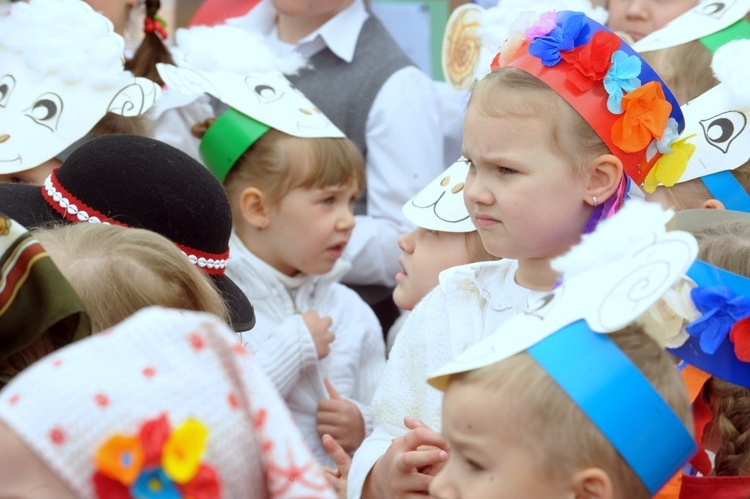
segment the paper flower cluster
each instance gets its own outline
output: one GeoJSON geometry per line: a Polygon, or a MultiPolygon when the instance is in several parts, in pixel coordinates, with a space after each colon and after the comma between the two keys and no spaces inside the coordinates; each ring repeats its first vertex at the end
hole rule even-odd
{"type": "Polygon", "coordinates": [[[683,173],[694,150],[693,146],[678,138],[677,122],[671,118],[672,108],[659,81],[642,82],[643,62],[639,56],[629,54],[622,49],[623,42],[617,35],[606,29],[593,30],[588,18],[581,12],[566,12],[558,14],[550,12],[542,14],[532,23],[528,25],[528,18],[521,19],[493,61],[492,69],[507,65],[517,52],[526,47],[530,55],[538,58],[544,67],[564,71],[567,87],[564,91],[580,95],[600,84],[607,96],[606,109],[618,117],[609,130],[596,130],[600,135],[607,134],[613,144],[627,154],[645,151],[650,170],[643,184],[651,191],[659,182],[672,186],[683,173]]]}
{"type": "Polygon", "coordinates": [[[686,331],[689,335],[700,339],[700,346],[703,351],[709,354],[714,354],[722,343],[728,338],[734,345],[735,354],[739,360],[750,363],[750,298],[736,294],[727,286],[695,287],[691,292],[691,297],[695,305],[702,315],[686,327],[686,331]]]}
{"type": "Polygon", "coordinates": [[[143,424],[136,435],[115,434],[104,442],[95,455],[95,472],[93,479],[97,497],[112,499],[141,498],[173,498],[212,499],[221,497],[221,488],[215,469],[201,462],[207,444],[208,430],[199,420],[188,419],[178,428],[172,429],[166,415],[162,415],[143,424]]]}

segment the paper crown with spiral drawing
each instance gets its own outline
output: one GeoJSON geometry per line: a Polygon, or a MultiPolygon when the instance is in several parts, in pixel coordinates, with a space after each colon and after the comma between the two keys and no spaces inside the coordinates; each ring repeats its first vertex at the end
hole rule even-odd
{"type": "Polygon", "coordinates": [[[510,32],[508,38],[492,62],[491,68],[515,67],[529,73],[547,84],[578,112],[599,136],[613,154],[622,161],[625,173],[640,186],[661,169],[683,168],[694,151],[694,147],[679,137],[684,128],[684,119],[676,98],[652,68],[629,46],[610,30],[579,12],[556,12],[545,12],[535,19],[521,17],[510,32]]]}

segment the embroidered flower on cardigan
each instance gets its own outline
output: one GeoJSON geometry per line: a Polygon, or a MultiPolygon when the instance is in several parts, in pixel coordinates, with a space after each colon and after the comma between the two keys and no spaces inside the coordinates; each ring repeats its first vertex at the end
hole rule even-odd
{"type": "Polygon", "coordinates": [[[143,424],[136,435],[113,435],[96,451],[95,460],[96,471],[93,477],[94,487],[99,498],[143,498],[176,499],[180,498],[205,499],[220,498],[221,488],[216,473],[212,467],[201,463],[208,439],[208,429],[197,419],[188,419],[179,427],[172,430],[166,415],[162,415],[143,424]]]}

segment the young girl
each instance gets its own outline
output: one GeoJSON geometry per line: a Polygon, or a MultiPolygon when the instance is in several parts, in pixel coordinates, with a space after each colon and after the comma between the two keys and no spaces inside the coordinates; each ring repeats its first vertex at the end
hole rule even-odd
{"type": "Polygon", "coordinates": [[[251,356],[233,340],[233,334],[219,318],[208,314],[149,307],[101,335],[97,335],[59,351],[22,373],[0,395],[0,496],[35,499],[168,497],[273,499],[309,497],[330,499],[334,497],[273,386],[255,365],[251,356]]]}
{"type": "Polygon", "coordinates": [[[377,427],[355,456],[349,478],[349,497],[390,497],[406,492],[425,492],[430,479],[427,466],[441,463],[446,453],[423,445],[445,446],[443,439],[435,432],[427,441],[402,426],[404,416],[414,417],[433,428],[439,427],[440,396],[425,389],[422,382],[429,372],[493,331],[508,318],[526,309],[529,300],[553,288],[558,278],[548,262],[574,245],[583,233],[620,207],[627,185],[623,172],[640,185],[652,166],[665,157],[647,154],[648,146],[668,130],[682,128],[679,106],[652,70],[620,38],[579,13],[543,13],[538,23],[513,34],[496,59],[496,69],[474,87],[464,123],[463,155],[470,164],[463,195],[468,209],[488,253],[504,258],[503,262],[459,268],[441,278],[441,285],[425,297],[415,309],[395,343],[388,366],[373,402],[377,427]],[[605,77],[611,97],[603,86],[605,77]]]}
{"type": "MultiPolygon", "coordinates": [[[[221,96],[248,114],[231,107],[206,129],[195,128],[198,136],[202,135],[201,148],[207,166],[223,181],[232,207],[234,231],[230,243],[233,259],[229,274],[252,301],[259,320],[252,334],[245,336],[260,363],[286,400],[308,444],[320,462],[331,463],[319,439],[326,432],[336,439],[346,451],[353,452],[372,428],[368,406],[386,361],[381,329],[373,312],[353,291],[338,282],[351,266],[340,259],[354,228],[353,205],[364,184],[363,161],[354,144],[346,138],[298,91],[284,88],[284,77],[270,78],[267,73],[239,76],[240,82],[260,80],[278,98],[260,103],[247,92],[221,96]],[[318,124],[314,128],[296,125],[311,122],[318,124]]],[[[224,73],[223,84],[228,85],[229,78],[224,73]]]]}
{"type": "MultiPolygon", "coordinates": [[[[497,259],[485,250],[463,202],[463,188],[468,166],[462,157],[406,203],[402,209],[404,216],[418,228],[402,235],[397,239],[402,252],[400,260],[402,271],[395,276],[397,284],[393,294],[394,303],[403,310],[410,312],[424,296],[437,285],[439,273],[447,268],[470,263],[497,259]]],[[[387,337],[388,352],[409,313],[404,313],[389,331],[387,337]]]]}
{"type": "Polygon", "coordinates": [[[228,311],[221,297],[205,275],[182,255],[182,251],[166,238],[152,231],[101,224],[78,224],[34,231],[35,235],[85,304],[91,318],[93,332],[98,332],[110,327],[143,308],[156,305],[179,309],[210,312],[228,321],[228,311]]]}

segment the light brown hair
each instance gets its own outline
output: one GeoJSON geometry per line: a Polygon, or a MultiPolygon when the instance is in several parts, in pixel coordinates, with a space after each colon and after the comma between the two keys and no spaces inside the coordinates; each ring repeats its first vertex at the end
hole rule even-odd
{"type": "MultiPolygon", "coordinates": [[[[469,102],[469,106],[474,105],[477,110],[486,116],[533,116],[543,118],[550,123],[551,133],[549,138],[551,147],[568,160],[577,173],[581,173],[585,164],[593,158],[610,152],[600,137],[582,117],[556,92],[539,79],[517,68],[505,67],[496,69],[481,80],[474,86],[469,102]]],[[[540,141],[546,132],[540,130],[540,141]]]]}
{"type": "Polygon", "coordinates": [[[91,319],[93,332],[97,332],[112,326],[144,307],[157,305],[172,308],[210,312],[228,321],[228,312],[224,301],[207,276],[191,263],[176,245],[161,235],[147,230],[88,223],[83,223],[33,231],[36,237],[87,307],[91,319]]]}
{"type": "MultiPolygon", "coordinates": [[[[485,368],[451,376],[449,384],[477,384],[485,387],[498,399],[509,401],[508,411],[515,411],[519,428],[527,437],[529,448],[534,454],[544,476],[553,480],[570,478],[578,471],[591,467],[600,468],[608,474],[613,483],[616,498],[625,499],[651,498],[647,489],[606,438],[582,411],[528,353],[522,352],[485,368]]],[[[609,336],[650,382],[692,434],[693,426],[690,404],[684,384],[669,355],[637,325],[631,325],[609,336]]]]}
{"type": "MultiPolygon", "coordinates": [[[[229,172],[224,183],[232,208],[234,220],[241,219],[238,204],[240,194],[246,188],[252,186],[262,191],[272,207],[294,188],[316,189],[349,184],[351,181],[360,188],[364,188],[365,179],[363,158],[356,146],[351,140],[344,138],[305,138],[295,137],[271,128],[255,142],[248,149],[237,161],[229,172]]],[[[201,138],[207,129],[215,120],[208,120],[191,128],[194,136],[201,138]]]]}

